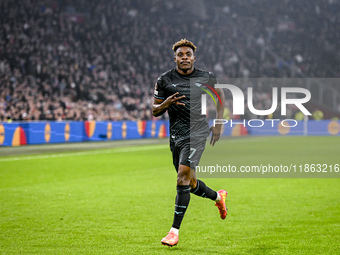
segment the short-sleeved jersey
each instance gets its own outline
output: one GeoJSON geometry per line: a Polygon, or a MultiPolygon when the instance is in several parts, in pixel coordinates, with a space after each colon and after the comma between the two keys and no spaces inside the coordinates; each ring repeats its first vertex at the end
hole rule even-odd
{"type": "Polygon", "coordinates": [[[190,75],[181,75],[176,69],[172,69],[161,75],[158,79],[155,85],[154,97],[158,99],[164,100],[179,91],[179,96],[185,95],[184,99],[180,100],[180,102],[185,104],[184,106],[173,104],[168,109],[170,124],[170,139],[177,141],[184,139],[195,137],[209,137],[209,125],[206,116],[201,114],[201,95],[206,93],[204,89],[206,89],[206,84],[214,88],[216,83],[216,78],[211,72],[195,69],[190,75]]]}

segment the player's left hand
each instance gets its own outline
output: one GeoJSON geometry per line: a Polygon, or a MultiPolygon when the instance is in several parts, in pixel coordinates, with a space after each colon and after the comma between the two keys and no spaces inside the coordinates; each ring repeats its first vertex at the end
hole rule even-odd
{"type": "Polygon", "coordinates": [[[211,136],[210,145],[214,146],[217,141],[218,141],[220,137],[221,127],[223,125],[220,125],[216,124],[215,126],[211,126],[210,129],[210,133],[212,134],[211,136]]]}

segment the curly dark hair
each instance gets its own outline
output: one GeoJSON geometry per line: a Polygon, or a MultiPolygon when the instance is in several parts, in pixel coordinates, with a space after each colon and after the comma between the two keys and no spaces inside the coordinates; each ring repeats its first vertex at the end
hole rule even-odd
{"type": "Polygon", "coordinates": [[[188,47],[192,48],[193,52],[195,52],[197,47],[190,41],[184,38],[185,39],[182,39],[174,44],[172,48],[175,53],[176,51],[179,47],[185,46],[189,46],[188,47]]]}

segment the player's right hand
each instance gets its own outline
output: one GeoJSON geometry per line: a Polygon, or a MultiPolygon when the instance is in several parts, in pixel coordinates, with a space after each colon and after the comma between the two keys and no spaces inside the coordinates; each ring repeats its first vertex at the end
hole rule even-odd
{"type": "Polygon", "coordinates": [[[168,107],[174,104],[179,105],[184,105],[186,104],[180,102],[178,101],[185,98],[185,95],[184,95],[177,97],[179,94],[179,92],[176,92],[176,93],[168,97],[164,102],[167,106],[168,107]]]}
{"type": "Polygon", "coordinates": [[[185,98],[185,95],[184,95],[177,97],[179,94],[179,92],[176,92],[176,93],[168,97],[167,99],[163,100],[155,98],[154,97],[154,102],[152,106],[152,112],[153,116],[157,117],[163,114],[170,106],[174,104],[179,105],[185,105],[185,104],[178,101],[185,98]]]}

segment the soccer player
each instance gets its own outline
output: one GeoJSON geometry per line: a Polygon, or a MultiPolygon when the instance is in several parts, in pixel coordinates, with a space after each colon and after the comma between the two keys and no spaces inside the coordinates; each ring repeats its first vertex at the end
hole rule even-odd
{"type": "Polygon", "coordinates": [[[217,192],[206,186],[204,182],[196,178],[195,168],[198,164],[205,147],[206,140],[210,133],[212,133],[210,143],[213,147],[220,137],[221,124],[210,127],[206,116],[201,114],[201,95],[209,88],[218,94],[221,100],[216,109],[216,119],[223,119],[224,101],[224,94],[222,89],[214,88],[216,80],[212,73],[194,68],[196,46],[191,42],[185,39],[182,39],[173,45],[174,59],[176,63],[176,68],[168,71],[160,76],[155,84],[154,97],[152,108],[153,115],[157,117],[168,111],[170,122],[170,148],[172,152],[174,166],[177,172],[177,194],[175,204],[175,212],[172,226],[167,236],[160,241],[164,245],[173,246],[177,244],[179,239],[179,229],[190,200],[190,193],[216,201],[215,205],[218,207],[221,219],[225,219],[227,214],[227,210],[225,202],[227,193],[224,189],[217,192]]]}

